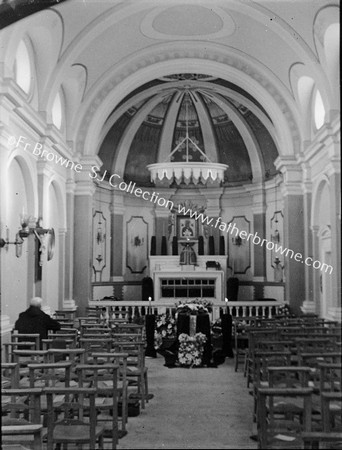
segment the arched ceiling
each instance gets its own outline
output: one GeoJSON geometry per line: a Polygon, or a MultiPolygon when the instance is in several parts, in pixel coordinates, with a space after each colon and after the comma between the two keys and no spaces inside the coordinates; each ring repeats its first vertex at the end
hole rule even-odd
{"type": "MultiPolygon", "coordinates": [[[[198,145],[211,161],[230,165],[226,172],[225,185],[256,183],[273,176],[275,172],[274,162],[277,156],[292,157],[301,152],[303,143],[302,122],[303,112],[291,85],[291,68],[299,66],[324,86],[329,86],[321,66],[314,36],[314,22],[323,9],[338,3],[325,0],[299,0],[295,2],[264,0],[173,0],[169,2],[162,0],[110,0],[103,2],[66,0],[6,27],[3,45],[0,49],[6,63],[3,67],[6,78],[12,76],[13,60],[19,40],[27,38],[33,45],[37,79],[39,111],[45,114],[49,123],[54,99],[60,92],[65,100],[65,114],[68,124],[64,138],[76,156],[91,159],[99,155],[103,163],[102,170],[115,171],[144,185],[150,184],[146,165],[166,160],[185,131],[185,122],[198,145]],[[77,81],[80,86],[76,96],[71,94],[77,81]]],[[[184,155],[180,152],[173,155],[180,161],[184,155]]]]}
{"type": "Polygon", "coordinates": [[[229,167],[225,175],[225,185],[233,185],[268,179],[276,173],[274,162],[279,154],[273,137],[274,127],[265,110],[250,94],[233,84],[206,74],[185,74],[173,74],[157,79],[140,87],[127,96],[114,110],[107,120],[108,131],[98,153],[103,163],[102,171],[123,173],[125,178],[146,186],[150,185],[150,175],[146,165],[156,163],[162,163],[167,161],[180,162],[185,161],[185,143],[179,145],[187,133],[194,144],[188,148],[190,159],[194,162],[200,162],[206,159],[214,163],[227,164],[229,167]],[[119,109],[123,111],[118,118],[115,112],[119,109]]]}

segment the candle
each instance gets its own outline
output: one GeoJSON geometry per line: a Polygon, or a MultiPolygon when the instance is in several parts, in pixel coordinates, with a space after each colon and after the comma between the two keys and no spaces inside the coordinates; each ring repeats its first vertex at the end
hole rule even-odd
{"type": "Polygon", "coordinates": [[[151,297],[148,297],[149,305],[149,311],[150,315],[152,312],[151,303],[151,299],[152,301],[151,297]]]}
{"type": "Polygon", "coordinates": [[[229,314],[228,299],[229,298],[225,298],[227,313],[228,314],[229,314]]]}

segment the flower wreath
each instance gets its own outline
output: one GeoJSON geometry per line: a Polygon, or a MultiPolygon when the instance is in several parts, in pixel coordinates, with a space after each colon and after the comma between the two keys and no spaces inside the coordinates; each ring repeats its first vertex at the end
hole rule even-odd
{"type": "Polygon", "coordinates": [[[196,368],[202,364],[202,357],[204,349],[204,345],[207,339],[203,333],[197,333],[193,336],[190,336],[184,333],[181,333],[178,338],[180,344],[178,352],[178,360],[179,364],[184,366],[191,367],[195,366],[196,368]]]}
{"type": "Polygon", "coordinates": [[[169,337],[170,338],[176,338],[176,320],[170,315],[165,313],[156,316],[155,322],[154,341],[154,345],[155,349],[159,349],[163,343],[163,338],[169,337]]]}
{"type": "Polygon", "coordinates": [[[196,299],[198,298],[191,300],[180,301],[175,305],[177,309],[177,312],[184,313],[191,313],[195,314],[202,313],[207,313],[211,310],[212,302],[205,299],[196,299]]]}

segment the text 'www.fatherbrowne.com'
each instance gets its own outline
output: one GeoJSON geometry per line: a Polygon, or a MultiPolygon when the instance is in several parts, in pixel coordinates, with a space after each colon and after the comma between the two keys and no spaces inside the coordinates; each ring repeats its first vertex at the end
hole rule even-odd
{"type": "MultiPolygon", "coordinates": [[[[260,237],[257,232],[253,233],[248,233],[244,230],[239,230],[235,223],[227,223],[223,221],[221,217],[216,218],[210,217],[179,205],[178,206],[178,213],[196,220],[207,226],[218,228],[221,232],[237,236],[249,242],[250,241],[255,245],[265,246],[267,250],[272,250],[276,253],[290,258],[296,261],[319,270],[331,273],[334,271],[332,266],[309,257],[304,258],[300,252],[295,253],[294,251],[276,243],[260,237]]],[[[100,179],[99,174],[100,168],[93,165],[89,171],[89,177],[95,181],[102,182],[106,180],[111,187],[135,196],[168,209],[174,212],[174,203],[170,200],[166,200],[157,192],[142,189],[132,182],[126,183],[119,174],[107,174],[106,170],[100,179]]],[[[26,137],[20,135],[17,139],[15,136],[9,136],[8,143],[11,147],[18,148],[19,146],[25,150],[32,151],[33,155],[42,158],[79,173],[82,171],[83,167],[81,163],[77,163],[67,158],[61,156],[50,150],[45,149],[41,143],[36,142],[35,144],[28,142],[26,137]]]]}
{"type": "Polygon", "coordinates": [[[265,246],[267,250],[272,250],[276,253],[290,258],[296,261],[319,270],[331,273],[333,272],[333,267],[318,260],[313,260],[313,258],[309,257],[304,258],[300,252],[295,253],[294,251],[272,241],[260,237],[257,232],[253,233],[248,233],[244,230],[239,230],[235,223],[230,222],[229,224],[223,221],[221,217],[215,218],[206,216],[205,214],[185,208],[184,206],[178,205],[178,213],[194,219],[200,222],[205,226],[210,226],[218,229],[222,232],[229,233],[236,237],[238,236],[248,242],[250,241],[255,245],[265,246]]]}

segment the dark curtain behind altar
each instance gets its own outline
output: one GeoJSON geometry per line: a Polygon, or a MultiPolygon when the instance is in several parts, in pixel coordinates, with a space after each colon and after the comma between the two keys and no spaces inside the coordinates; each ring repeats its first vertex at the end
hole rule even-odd
{"type": "Polygon", "coordinates": [[[142,280],[142,301],[148,301],[149,297],[151,297],[151,300],[154,301],[154,296],[153,281],[151,277],[144,277],[142,280]]]}

